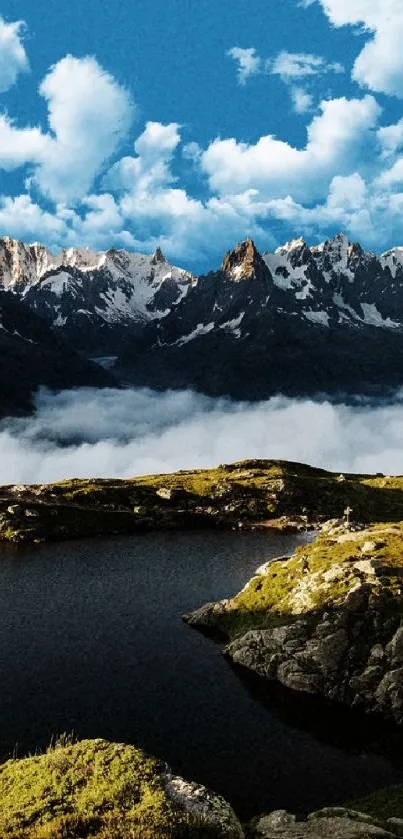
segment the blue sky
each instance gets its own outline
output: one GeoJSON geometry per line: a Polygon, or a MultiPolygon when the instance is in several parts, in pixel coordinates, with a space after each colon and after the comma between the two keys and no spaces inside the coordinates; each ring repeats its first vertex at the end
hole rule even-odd
{"type": "Polygon", "coordinates": [[[44,242],[51,247],[86,246],[98,249],[116,246],[149,252],[159,243],[171,259],[196,271],[216,267],[226,250],[250,234],[262,249],[270,249],[295,236],[304,235],[309,242],[318,242],[340,230],[369,248],[379,251],[403,242],[403,7],[401,0],[203,0],[85,0],[18,0],[2,0],[0,28],[0,234],[44,242]]]}

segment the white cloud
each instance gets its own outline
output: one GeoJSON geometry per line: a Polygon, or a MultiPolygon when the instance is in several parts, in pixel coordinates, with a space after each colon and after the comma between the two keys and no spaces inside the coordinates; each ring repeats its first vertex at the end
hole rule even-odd
{"type": "Polygon", "coordinates": [[[263,67],[261,58],[258,56],[255,48],[251,48],[245,49],[237,47],[234,47],[227,51],[227,55],[233,58],[237,62],[238,66],[237,70],[239,83],[243,86],[250,77],[259,73],[263,67]]]}
{"type": "Polygon", "coordinates": [[[403,150],[403,118],[395,124],[381,127],[378,131],[378,137],[381,147],[383,159],[388,159],[403,150]]]}
{"type": "Polygon", "coordinates": [[[40,92],[47,102],[49,114],[49,124],[53,134],[51,144],[35,174],[35,182],[42,193],[55,201],[73,203],[87,194],[95,178],[102,170],[106,162],[115,153],[126,136],[133,118],[133,105],[130,95],[91,57],[79,59],[68,55],[52,68],[40,86],[40,92]]]}
{"type": "Polygon", "coordinates": [[[294,109],[296,113],[303,114],[307,112],[312,109],[313,105],[313,96],[301,87],[299,86],[292,86],[290,91],[294,109]]]}
{"type": "Polygon", "coordinates": [[[360,174],[357,172],[347,177],[342,177],[338,176],[333,179],[331,184],[327,201],[327,206],[332,209],[338,208],[342,211],[357,210],[361,209],[365,203],[367,195],[367,186],[360,174]]]}
{"type": "Polygon", "coordinates": [[[101,173],[110,157],[117,151],[131,124],[133,115],[133,105],[130,95],[92,58],[76,59],[68,55],[52,68],[40,86],[40,94],[47,100],[50,132],[45,133],[38,127],[19,128],[6,115],[0,115],[0,167],[8,171],[27,165],[31,168],[32,175],[27,180],[27,187],[34,185],[42,195],[58,203],[72,204],[87,196],[97,175],[101,173]]]}
{"type": "Polygon", "coordinates": [[[326,62],[322,57],[306,53],[293,53],[286,51],[281,51],[275,59],[267,61],[267,68],[270,73],[280,76],[283,81],[293,81],[297,79],[324,74],[330,72],[341,73],[345,72],[343,67],[339,62],[330,63],[326,62]]]}
{"type": "Polygon", "coordinates": [[[345,68],[338,62],[328,63],[320,56],[307,53],[293,53],[282,50],[274,59],[270,59],[265,63],[266,69],[270,74],[279,76],[289,89],[294,111],[299,114],[304,114],[313,108],[314,98],[306,87],[307,83],[314,77],[320,76],[330,72],[343,73],[345,68]],[[305,82],[304,86],[298,83],[301,79],[305,82]]]}
{"type": "Polygon", "coordinates": [[[313,201],[326,195],[332,178],[338,175],[349,175],[361,164],[363,149],[368,157],[376,141],[374,133],[381,111],[373,96],[367,96],[362,99],[349,100],[345,98],[323,101],[320,106],[321,114],[313,119],[307,130],[307,143],[305,149],[298,149],[269,135],[263,137],[255,144],[238,143],[236,139],[216,140],[206,149],[201,160],[202,169],[208,177],[211,188],[221,194],[232,194],[249,189],[257,189],[261,197],[285,197],[290,193],[298,200],[313,201]]]}
{"type": "MultiPolygon", "coordinates": [[[[120,215],[122,225],[128,230],[133,231],[131,245],[144,250],[153,250],[159,243],[167,253],[181,259],[206,257],[207,251],[220,261],[229,241],[249,235],[264,235],[256,216],[256,204],[254,190],[247,190],[231,198],[207,198],[204,202],[191,196],[182,188],[175,185],[176,178],[172,170],[174,155],[181,141],[180,128],[176,123],[165,125],[150,122],[134,145],[138,157],[126,157],[114,164],[103,180],[104,188],[115,194],[115,198],[109,197],[111,204],[120,215]]],[[[197,146],[197,152],[192,155],[197,165],[202,151],[197,146]]],[[[270,235],[266,233],[266,241],[272,242],[270,235]]]]}
{"type": "Polygon", "coordinates": [[[361,85],[375,91],[403,98],[403,53],[401,47],[403,35],[403,8],[401,0],[319,0],[331,23],[336,26],[351,25],[363,25],[369,34],[369,39],[355,61],[352,77],[361,85]]]}
{"type": "Polygon", "coordinates": [[[392,167],[382,172],[378,179],[378,185],[388,188],[396,187],[394,186],[399,185],[403,185],[403,158],[401,158],[395,162],[392,167]]]}
{"type": "MultiPolygon", "coordinates": [[[[123,158],[112,166],[103,179],[103,193],[85,195],[78,208],[67,207],[64,203],[57,204],[54,215],[44,211],[26,196],[6,201],[0,219],[3,232],[29,239],[38,238],[60,245],[86,245],[100,249],[113,245],[151,252],[160,243],[171,257],[186,264],[188,260],[204,259],[211,266],[219,262],[229,243],[249,235],[271,247],[277,245],[267,228],[273,218],[300,231],[316,232],[332,225],[348,230],[363,229],[368,236],[372,224],[379,238],[391,213],[396,220],[396,200],[392,209],[375,201],[369,217],[367,209],[359,207],[359,197],[372,173],[363,166],[363,152],[372,147],[378,151],[397,142],[399,127],[389,126],[389,137],[385,134],[382,141],[376,130],[380,111],[374,99],[369,96],[361,100],[330,100],[322,103],[320,115],[314,118],[308,127],[306,148],[298,149],[271,137],[262,138],[254,147],[238,144],[235,140],[217,141],[203,152],[198,148],[193,157],[197,168],[208,172],[213,187],[217,176],[223,179],[215,195],[206,197],[204,201],[195,198],[178,185],[173,166],[181,141],[181,131],[178,125],[149,122],[134,144],[135,155],[123,158]],[[382,226],[375,213],[383,217],[382,226]]],[[[48,137],[34,130],[32,143],[38,160],[47,152],[48,137]]],[[[10,142],[10,150],[18,151],[17,144],[10,142]]],[[[390,166],[395,163],[395,157],[388,157],[390,166]]]]}
{"type": "Polygon", "coordinates": [[[0,16],[0,93],[8,91],[15,83],[20,73],[28,72],[29,68],[28,58],[22,41],[22,37],[25,26],[24,22],[20,21],[8,23],[0,16]]]}
{"type": "Polygon", "coordinates": [[[199,164],[201,157],[203,151],[201,147],[198,143],[193,141],[184,145],[182,149],[182,155],[184,159],[191,161],[196,165],[199,164]]]}
{"type": "Polygon", "coordinates": [[[6,171],[11,171],[28,163],[40,163],[50,151],[51,141],[49,137],[43,134],[40,128],[34,127],[18,128],[5,114],[0,114],[0,167],[6,171]]]}
{"type": "MultiPolygon", "coordinates": [[[[231,243],[250,234],[268,248],[276,244],[270,232],[270,221],[275,218],[277,236],[283,222],[285,238],[290,232],[325,233],[340,227],[373,246],[403,240],[403,119],[393,125],[379,126],[381,110],[374,97],[328,99],[321,101],[318,114],[308,123],[306,143],[299,148],[269,134],[248,145],[234,138],[215,139],[204,151],[195,141],[182,145],[182,129],[178,124],[149,121],[133,145],[133,153],[114,161],[134,115],[131,95],[92,58],[79,59],[68,56],[50,69],[39,90],[48,103],[49,127],[20,126],[5,115],[0,115],[0,167],[8,171],[21,167],[26,178],[26,193],[14,198],[3,197],[0,202],[0,231],[26,239],[41,239],[56,246],[85,245],[101,249],[115,245],[149,252],[161,243],[169,256],[184,263],[203,258],[211,268],[231,243]],[[176,165],[183,158],[192,162],[205,198],[195,197],[177,180],[176,165]],[[54,200],[54,212],[27,194],[33,185],[37,195],[54,200]],[[100,189],[96,179],[102,177],[100,189]],[[207,180],[211,193],[205,190],[207,180]]],[[[323,73],[342,69],[311,53],[288,53],[283,50],[269,66],[286,82],[296,112],[304,114],[314,106],[309,80],[323,73]]],[[[261,58],[257,66],[252,62],[249,69],[267,70],[261,58]]],[[[251,59],[259,59],[254,50],[249,50],[251,59]]]]}
{"type": "Polygon", "coordinates": [[[9,235],[15,238],[43,241],[53,244],[66,241],[69,234],[68,228],[64,221],[56,214],[46,211],[33,201],[27,193],[13,198],[4,196],[0,197],[0,235],[9,235]]]}
{"type": "Polygon", "coordinates": [[[156,122],[148,122],[144,131],[136,141],[134,147],[137,157],[124,157],[111,168],[105,177],[103,182],[106,189],[121,190],[129,191],[139,197],[144,193],[163,185],[171,184],[174,180],[170,167],[173,156],[180,142],[179,125],[175,123],[166,125],[156,122]]]}
{"type": "Polygon", "coordinates": [[[81,389],[54,395],[44,392],[38,396],[36,416],[28,419],[4,421],[0,430],[0,451],[3,481],[11,483],[50,481],[70,477],[127,477],[147,473],[161,473],[179,469],[208,467],[245,458],[273,458],[304,462],[340,472],[382,472],[394,474],[403,472],[403,413],[402,396],[398,394],[394,404],[375,407],[363,404],[356,407],[278,397],[257,404],[241,403],[209,398],[188,391],[157,393],[147,390],[107,390],[81,389]],[[72,445],[71,439],[82,441],[72,445]]]}

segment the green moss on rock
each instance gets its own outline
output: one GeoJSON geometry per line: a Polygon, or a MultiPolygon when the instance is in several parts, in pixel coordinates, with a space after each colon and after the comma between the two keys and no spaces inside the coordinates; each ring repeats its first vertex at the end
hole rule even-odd
{"type": "Polygon", "coordinates": [[[0,836],[5,839],[73,839],[81,837],[96,839],[198,839],[202,837],[240,839],[243,835],[239,823],[228,804],[218,797],[209,793],[208,805],[198,813],[192,810],[192,802],[176,799],[168,788],[172,781],[165,765],[131,746],[110,743],[103,740],[87,741],[71,744],[61,744],[40,755],[6,762],[0,768],[0,836]]]}

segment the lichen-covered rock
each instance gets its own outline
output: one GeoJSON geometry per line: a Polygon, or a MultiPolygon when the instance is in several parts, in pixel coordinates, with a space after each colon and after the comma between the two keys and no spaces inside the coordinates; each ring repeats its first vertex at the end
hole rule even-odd
{"type": "Polygon", "coordinates": [[[196,783],[187,782],[182,777],[166,774],[165,789],[170,799],[180,806],[185,812],[199,819],[205,824],[216,829],[216,836],[231,839],[243,839],[244,834],[241,825],[229,804],[220,796],[203,786],[196,783]]]}
{"type": "Polygon", "coordinates": [[[368,527],[362,531],[332,537],[326,532],[314,542],[300,547],[293,557],[277,559],[262,566],[240,593],[231,599],[209,604],[186,618],[192,625],[219,631],[231,639],[224,652],[236,664],[245,667],[270,680],[276,680],[291,690],[322,696],[403,724],[403,534],[403,525],[392,524],[368,527]]]}
{"type": "Polygon", "coordinates": [[[224,600],[208,603],[193,612],[185,613],[182,617],[183,621],[191,626],[195,626],[200,629],[204,629],[206,632],[211,631],[217,631],[217,618],[226,613],[230,601],[225,599],[224,600]]]}
{"type": "Polygon", "coordinates": [[[262,816],[252,820],[248,828],[247,835],[251,839],[362,839],[395,839],[395,835],[399,835],[391,823],[389,830],[365,814],[344,808],[330,808],[311,814],[305,821],[297,821],[296,817],[284,811],[276,811],[266,816],[262,816]]]}

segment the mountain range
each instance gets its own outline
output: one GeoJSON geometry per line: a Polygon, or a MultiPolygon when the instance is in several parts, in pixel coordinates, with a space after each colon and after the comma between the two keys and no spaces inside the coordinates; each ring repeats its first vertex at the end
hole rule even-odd
{"type": "Polygon", "coordinates": [[[102,252],[71,248],[55,255],[39,243],[28,245],[7,237],[0,239],[0,347],[7,362],[0,373],[1,414],[27,408],[30,393],[42,383],[56,389],[83,384],[105,385],[120,382],[159,388],[189,387],[208,394],[255,400],[277,393],[292,395],[337,394],[386,395],[403,384],[403,247],[396,247],[380,256],[364,250],[341,234],[312,248],[300,237],[271,252],[260,253],[250,238],[226,254],[220,269],[199,277],[168,262],[159,248],[150,256],[114,249],[102,252]],[[7,379],[13,382],[12,393],[7,392],[7,379]]]}

